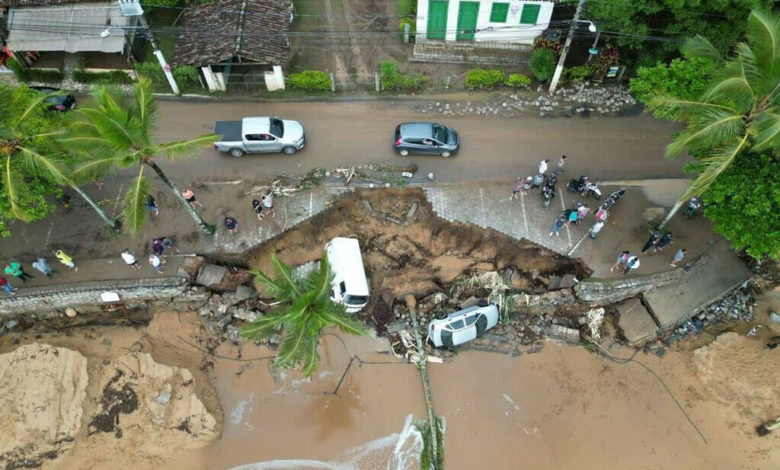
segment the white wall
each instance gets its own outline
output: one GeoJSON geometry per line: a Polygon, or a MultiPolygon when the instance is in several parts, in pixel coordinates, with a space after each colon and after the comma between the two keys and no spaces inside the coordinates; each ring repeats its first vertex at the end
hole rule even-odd
{"type": "MultiPolygon", "coordinates": [[[[547,27],[551,17],[554,5],[553,1],[535,1],[509,0],[510,5],[506,23],[490,23],[490,17],[493,0],[480,0],[476,29],[478,30],[474,37],[474,42],[502,41],[517,44],[532,44],[535,38],[541,34],[547,27]],[[521,25],[520,20],[523,4],[537,4],[541,6],[536,25],[521,25]],[[493,30],[487,30],[492,26],[493,30]]],[[[418,0],[416,24],[416,34],[420,41],[424,40],[427,29],[429,0],[418,0]]],[[[455,42],[457,34],[457,23],[460,0],[449,0],[446,40],[455,42]]],[[[495,0],[504,3],[508,0],[495,0]]]]}

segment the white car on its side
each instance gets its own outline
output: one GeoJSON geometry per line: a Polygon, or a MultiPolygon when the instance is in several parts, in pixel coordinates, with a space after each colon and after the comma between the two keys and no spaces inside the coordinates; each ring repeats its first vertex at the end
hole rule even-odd
{"type": "Polygon", "coordinates": [[[472,340],[497,325],[499,318],[498,304],[494,302],[488,303],[482,300],[480,305],[476,305],[453,313],[442,319],[433,319],[428,326],[428,339],[437,347],[448,346],[446,347],[456,346],[472,340]]]}

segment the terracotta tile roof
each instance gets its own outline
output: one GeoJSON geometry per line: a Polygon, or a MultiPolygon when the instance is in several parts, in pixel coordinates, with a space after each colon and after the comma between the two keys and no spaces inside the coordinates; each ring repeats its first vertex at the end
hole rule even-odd
{"type": "Polygon", "coordinates": [[[213,65],[235,56],[239,56],[243,59],[264,64],[287,65],[290,49],[287,36],[293,7],[292,0],[214,0],[211,4],[192,8],[183,15],[175,47],[175,53],[170,62],[174,65],[213,65]]]}

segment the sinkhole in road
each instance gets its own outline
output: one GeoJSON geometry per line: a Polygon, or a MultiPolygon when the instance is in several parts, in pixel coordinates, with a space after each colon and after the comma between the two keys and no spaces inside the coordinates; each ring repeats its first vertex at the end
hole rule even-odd
{"type": "Polygon", "coordinates": [[[421,188],[355,190],[335,200],[329,208],[273,239],[248,251],[248,264],[266,273],[272,272],[270,255],[275,254],[288,265],[295,267],[321,258],[324,245],[334,237],[354,237],[359,240],[371,291],[370,302],[364,310],[371,318],[364,319],[380,333],[385,333],[386,325],[395,320],[394,305],[402,303],[405,296],[412,295],[419,300],[441,292],[450,297],[486,296],[487,292],[482,288],[464,289],[464,280],[482,272],[514,270],[510,286],[518,292],[541,293],[546,291],[552,277],[570,274],[582,279],[592,272],[581,260],[564,256],[528,240],[514,238],[489,228],[444,220],[435,213],[421,188]]]}

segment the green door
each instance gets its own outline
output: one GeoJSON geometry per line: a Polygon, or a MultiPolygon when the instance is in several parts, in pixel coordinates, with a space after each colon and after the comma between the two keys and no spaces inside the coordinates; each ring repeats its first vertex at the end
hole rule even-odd
{"type": "Polygon", "coordinates": [[[431,0],[429,4],[427,30],[427,39],[444,39],[447,25],[448,1],[446,0],[431,0]]]}
{"type": "Polygon", "coordinates": [[[466,1],[460,2],[457,25],[456,40],[473,40],[477,23],[477,19],[480,2],[466,1]]]}

